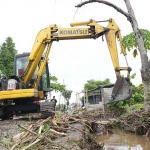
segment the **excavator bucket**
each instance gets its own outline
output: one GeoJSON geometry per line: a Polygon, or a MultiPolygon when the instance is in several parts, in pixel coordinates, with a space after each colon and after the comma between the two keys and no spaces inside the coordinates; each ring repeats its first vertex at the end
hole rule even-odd
{"type": "Polygon", "coordinates": [[[110,96],[109,100],[110,104],[111,102],[115,102],[123,100],[126,100],[130,98],[132,94],[132,89],[130,83],[131,82],[128,82],[125,78],[121,77],[119,77],[114,85],[111,96],[110,96]]]}
{"type": "Polygon", "coordinates": [[[102,96],[105,104],[107,103],[111,103],[120,101],[129,99],[132,95],[132,88],[129,81],[128,81],[124,78],[123,77],[119,77],[118,79],[117,77],[117,80],[115,84],[107,85],[103,86],[102,89],[102,96]]]}

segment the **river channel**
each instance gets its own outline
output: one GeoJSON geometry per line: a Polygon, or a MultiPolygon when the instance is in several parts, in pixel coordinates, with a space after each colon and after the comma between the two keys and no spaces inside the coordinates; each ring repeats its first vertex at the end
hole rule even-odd
{"type": "Polygon", "coordinates": [[[142,136],[143,135],[138,135],[130,133],[126,133],[119,130],[115,130],[114,133],[115,134],[110,134],[102,136],[98,136],[96,137],[96,141],[100,143],[104,143],[105,144],[104,149],[105,150],[150,150],[150,137],[142,136]]]}

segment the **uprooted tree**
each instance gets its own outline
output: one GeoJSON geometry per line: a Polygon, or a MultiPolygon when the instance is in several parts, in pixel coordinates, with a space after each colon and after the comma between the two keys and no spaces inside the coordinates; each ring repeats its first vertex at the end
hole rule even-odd
{"type": "Polygon", "coordinates": [[[142,67],[141,65],[141,73],[142,81],[144,85],[144,92],[145,110],[146,112],[150,111],[150,66],[150,60],[148,60],[148,57],[146,49],[144,45],[144,43],[142,35],[140,30],[138,26],[138,22],[137,21],[133,10],[129,0],[124,0],[125,3],[128,11],[128,13],[123,10],[117,6],[107,1],[99,0],[91,0],[83,2],[82,2],[75,7],[82,7],[83,5],[95,2],[101,3],[109,6],[112,7],[120,13],[124,15],[131,24],[133,30],[135,35],[136,42],[138,46],[138,48],[140,55],[142,67]]]}

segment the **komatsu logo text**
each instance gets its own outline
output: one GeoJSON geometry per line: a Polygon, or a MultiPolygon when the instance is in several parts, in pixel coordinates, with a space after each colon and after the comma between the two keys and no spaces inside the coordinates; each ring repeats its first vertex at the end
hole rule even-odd
{"type": "Polygon", "coordinates": [[[71,30],[67,29],[63,30],[65,29],[61,30],[61,28],[59,31],[59,35],[81,35],[85,34],[83,35],[88,34],[88,30],[86,29],[73,29],[71,30]]]}

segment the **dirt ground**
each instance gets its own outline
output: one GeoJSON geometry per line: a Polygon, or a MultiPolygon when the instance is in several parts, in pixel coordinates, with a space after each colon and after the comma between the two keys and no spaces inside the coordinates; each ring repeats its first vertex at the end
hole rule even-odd
{"type": "Polygon", "coordinates": [[[12,136],[16,135],[22,132],[23,131],[22,129],[18,127],[18,124],[24,125],[29,121],[25,120],[23,120],[17,119],[19,120],[14,120],[10,119],[12,120],[6,120],[4,121],[0,120],[0,150],[7,150],[6,146],[7,147],[8,147],[12,144],[11,140],[12,142],[12,136]]]}

